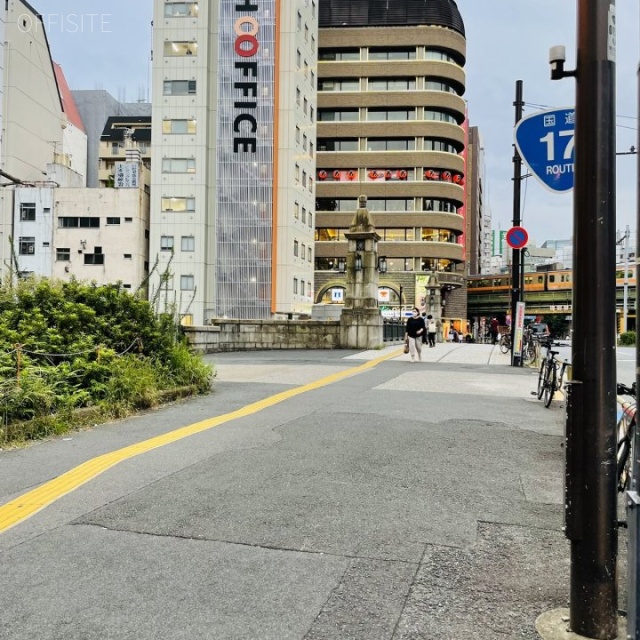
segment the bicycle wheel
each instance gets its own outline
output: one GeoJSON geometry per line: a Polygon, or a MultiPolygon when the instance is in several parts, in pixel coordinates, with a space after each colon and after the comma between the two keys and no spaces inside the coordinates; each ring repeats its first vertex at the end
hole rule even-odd
{"type": "Polygon", "coordinates": [[[631,452],[631,446],[633,435],[633,430],[635,427],[635,417],[631,418],[624,412],[617,424],[617,476],[618,492],[625,492],[629,487],[632,459],[631,452]]]}
{"type": "Polygon", "coordinates": [[[544,398],[544,405],[547,409],[549,407],[553,398],[556,388],[556,378],[557,374],[555,364],[549,363],[543,392],[544,398]]]}
{"type": "Polygon", "coordinates": [[[530,342],[524,347],[523,345],[523,351],[522,358],[523,364],[528,365],[532,364],[536,359],[536,350],[534,342],[530,342]]]}
{"type": "Polygon", "coordinates": [[[545,385],[546,377],[547,375],[546,360],[541,363],[540,368],[538,382],[537,393],[537,397],[539,400],[542,398],[545,385]]]}

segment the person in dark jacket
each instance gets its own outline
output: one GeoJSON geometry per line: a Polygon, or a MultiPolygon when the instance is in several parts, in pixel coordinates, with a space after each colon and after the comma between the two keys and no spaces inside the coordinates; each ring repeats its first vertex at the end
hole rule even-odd
{"type": "Polygon", "coordinates": [[[411,357],[411,361],[414,362],[416,354],[421,361],[422,337],[426,330],[424,319],[420,316],[420,312],[418,308],[414,308],[412,316],[407,320],[406,325],[405,341],[408,341],[409,347],[409,352],[411,357]]]}

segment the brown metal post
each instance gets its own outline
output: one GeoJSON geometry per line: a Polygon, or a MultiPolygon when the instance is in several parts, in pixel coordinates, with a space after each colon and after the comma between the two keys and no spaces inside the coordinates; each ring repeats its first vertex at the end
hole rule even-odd
{"type": "Polygon", "coordinates": [[[575,502],[571,525],[567,533],[571,541],[570,628],[574,633],[599,640],[612,640],[617,637],[617,537],[615,433],[616,418],[615,289],[615,0],[578,0],[578,27],[575,147],[573,338],[572,344],[573,398],[568,410],[579,404],[580,425],[569,414],[567,420],[572,426],[570,447],[575,463],[581,467],[583,482],[573,484],[575,502]]]}

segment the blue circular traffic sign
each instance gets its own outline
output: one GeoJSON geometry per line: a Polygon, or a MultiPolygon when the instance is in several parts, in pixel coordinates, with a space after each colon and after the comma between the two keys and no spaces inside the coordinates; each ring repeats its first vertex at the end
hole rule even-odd
{"type": "Polygon", "coordinates": [[[528,242],[529,238],[528,233],[523,227],[519,226],[515,226],[507,231],[506,237],[506,241],[509,246],[513,249],[520,249],[526,246],[528,242]]]}

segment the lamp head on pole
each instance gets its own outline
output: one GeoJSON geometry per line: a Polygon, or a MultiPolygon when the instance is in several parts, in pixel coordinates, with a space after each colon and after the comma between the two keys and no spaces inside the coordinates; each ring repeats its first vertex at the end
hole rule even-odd
{"type": "Polygon", "coordinates": [[[384,274],[387,272],[387,258],[385,257],[379,257],[378,262],[378,269],[379,273],[384,274]]]}
{"type": "Polygon", "coordinates": [[[356,254],[354,260],[354,270],[357,272],[362,271],[362,257],[360,254],[356,254]]]}
{"type": "Polygon", "coordinates": [[[339,257],[337,263],[337,269],[340,274],[344,274],[346,269],[346,262],[344,257],[339,257]]]}

